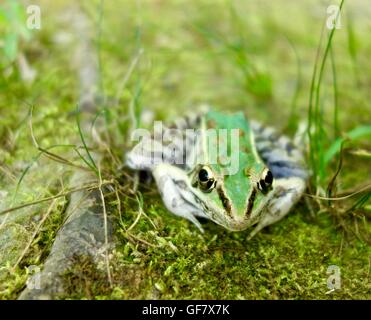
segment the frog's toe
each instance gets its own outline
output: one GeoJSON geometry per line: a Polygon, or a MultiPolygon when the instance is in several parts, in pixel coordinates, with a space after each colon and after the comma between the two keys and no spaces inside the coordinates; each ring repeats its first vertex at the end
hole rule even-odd
{"type": "Polygon", "coordinates": [[[204,230],[197,218],[193,215],[189,216],[192,218],[188,219],[190,221],[195,225],[202,234],[204,234],[204,230]]]}
{"type": "Polygon", "coordinates": [[[260,224],[258,224],[249,234],[247,237],[247,240],[251,240],[260,230],[264,228],[264,226],[260,224]]]}

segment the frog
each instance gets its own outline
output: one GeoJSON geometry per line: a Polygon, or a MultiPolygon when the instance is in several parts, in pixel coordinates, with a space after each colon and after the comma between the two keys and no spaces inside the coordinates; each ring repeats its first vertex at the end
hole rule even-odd
{"type": "Polygon", "coordinates": [[[131,169],[149,173],[154,179],[165,207],[174,215],[190,220],[203,234],[204,230],[199,220],[210,220],[230,231],[242,231],[250,228],[248,239],[253,237],[264,228],[280,220],[287,215],[303,195],[309,174],[305,164],[303,148],[291,139],[269,126],[265,126],[257,121],[248,119],[244,112],[225,112],[209,110],[205,112],[196,113],[177,119],[171,126],[167,127],[159,133],[132,139],[138,141],[126,155],[126,165],[131,169]],[[171,144],[165,136],[173,138],[171,144]],[[193,136],[188,132],[197,132],[193,136]]]}

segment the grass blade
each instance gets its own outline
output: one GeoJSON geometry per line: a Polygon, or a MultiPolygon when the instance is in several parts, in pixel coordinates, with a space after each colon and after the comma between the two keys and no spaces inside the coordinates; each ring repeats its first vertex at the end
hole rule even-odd
{"type": "Polygon", "coordinates": [[[324,156],[324,163],[327,165],[338,152],[340,151],[342,143],[347,139],[354,141],[366,136],[371,136],[371,125],[369,126],[361,126],[356,128],[345,134],[345,136],[341,138],[338,138],[328,149],[325,153],[324,156]]]}

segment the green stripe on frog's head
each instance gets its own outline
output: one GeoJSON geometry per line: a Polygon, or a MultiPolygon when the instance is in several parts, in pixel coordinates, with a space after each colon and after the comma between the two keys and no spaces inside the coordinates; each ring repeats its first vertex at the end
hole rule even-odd
{"type": "Polygon", "coordinates": [[[233,230],[240,230],[244,228],[248,221],[258,214],[262,203],[266,197],[264,193],[258,190],[258,184],[266,168],[264,164],[258,156],[254,146],[252,132],[247,121],[242,113],[228,115],[215,112],[210,112],[206,114],[204,119],[205,129],[215,129],[217,138],[215,141],[215,135],[207,135],[204,144],[207,148],[205,159],[207,159],[206,163],[199,164],[195,169],[194,181],[198,181],[200,183],[193,184],[203,192],[202,199],[213,212],[209,212],[211,219],[233,230]],[[206,177],[207,175],[211,180],[207,182],[206,177]]]}

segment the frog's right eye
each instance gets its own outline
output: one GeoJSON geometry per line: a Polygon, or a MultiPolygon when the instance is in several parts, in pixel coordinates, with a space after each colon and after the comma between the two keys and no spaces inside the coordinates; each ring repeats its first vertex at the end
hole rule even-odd
{"type": "Polygon", "coordinates": [[[206,166],[204,166],[199,170],[198,175],[198,183],[200,187],[201,190],[205,192],[210,192],[215,188],[216,182],[214,175],[210,168],[206,166]]]}
{"type": "Polygon", "coordinates": [[[266,193],[271,189],[273,181],[273,175],[271,171],[267,168],[263,171],[260,181],[257,184],[258,189],[264,193],[266,193]]]}

